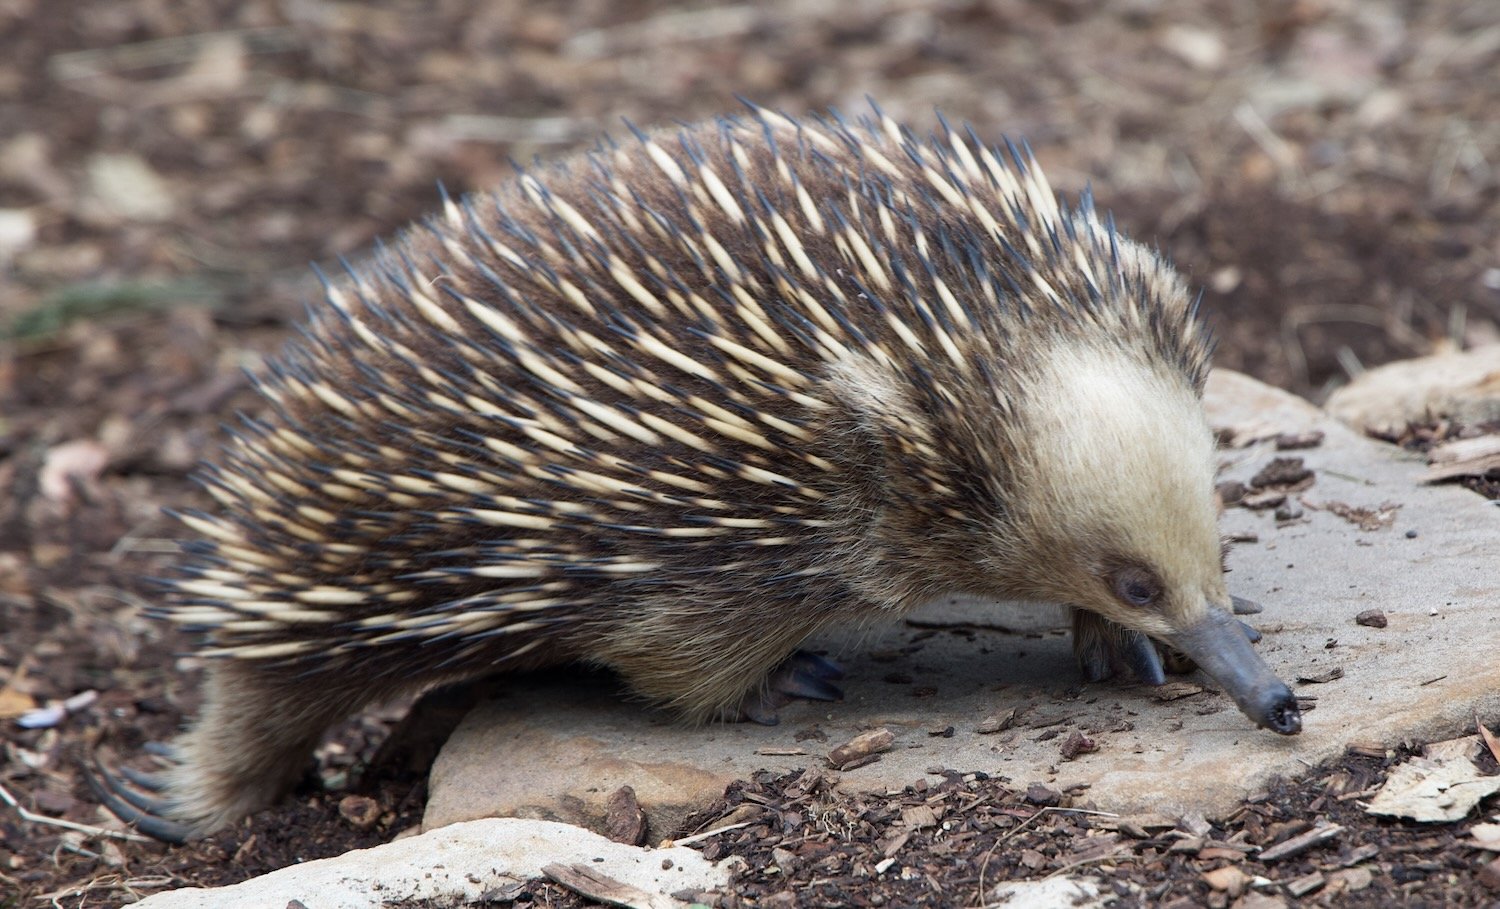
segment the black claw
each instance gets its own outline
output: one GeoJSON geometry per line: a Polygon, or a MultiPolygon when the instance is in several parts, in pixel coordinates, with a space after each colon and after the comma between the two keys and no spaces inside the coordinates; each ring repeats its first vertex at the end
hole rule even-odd
{"type": "Polygon", "coordinates": [[[101,804],[122,821],[133,826],[141,833],[170,844],[179,845],[186,843],[191,834],[191,827],[159,816],[166,806],[164,800],[152,799],[132,790],[96,763],[92,767],[84,765],[83,775],[87,785],[101,804]]]}
{"type": "Polygon", "coordinates": [[[1075,609],[1073,644],[1076,659],[1087,681],[1094,684],[1113,676],[1115,669],[1111,656],[1111,649],[1108,643],[1109,636],[1105,631],[1108,624],[1094,614],[1075,609]]]}
{"type": "Polygon", "coordinates": [[[1246,615],[1257,614],[1263,611],[1263,607],[1257,602],[1237,596],[1230,595],[1232,610],[1235,615],[1246,615]]]}
{"type": "Polygon", "coordinates": [[[785,696],[822,701],[841,701],[844,695],[839,687],[823,679],[794,671],[787,676],[776,681],[775,686],[776,690],[785,696]]]}
{"type": "Polygon", "coordinates": [[[796,671],[808,674],[820,679],[831,680],[841,680],[846,676],[840,664],[818,654],[806,651],[798,650],[789,657],[784,665],[789,665],[796,671]]]}
{"type": "Polygon", "coordinates": [[[770,700],[771,695],[749,694],[736,708],[727,709],[720,714],[721,721],[735,723],[750,722],[766,726],[779,726],[779,714],[770,700]]]}
{"type": "Polygon", "coordinates": [[[1128,631],[1123,634],[1120,647],[1120,655],[1124,662],[1141,682],[1153,686],[1163,685],[1166,680],[1165,675],[1156,645],[1149,636],[1138,632],[1128,631]]]}
{"type": "Polygon", "coordinates": [[[166,781],[163,775],[143,772],[127,766],[119,767],[119,773],[132,783],[141,788],[153,793],[161,793],[166,786],[166,781]]]}
{"type": "MultiPolygon", "coordinates": [[[[122,800],[140,812],[151,814],[158,814],[166,807],[164,802],[136,791],[123,783],[116,777],[101,768],[96,769],[102,785],[107,788],[110,794],[117,798],[122,800]]],[[[115,810],[112,804],[110,809],[115,810]]]]}
{"type": "Polygon", "coordinates": [[[786,658],[767,678],[764,689],[747,695],[737,707],[725,710],[721,715],[722,720],[733,722],[754,722],[761,725],[774,726],[779,724],[778,709],[793,699],[836,701],[843,699],[843,691],[829,680],[844,678],[843,670],[836,663],[822,656],[805,651],[798,650],[786,658]]]}
{"type": "Polygon", "coordinates": [[[823,657],[799,649],[787,658],[769,677],[769,685],[773,692],[788,698],[828,701],[842,700],[842,691],[829,680],[843,678],[843,672],[837,665],[823,657]]]}
{"type": "Polygon", "coordinates": [[[1106,650],[1101,647],[1088,646],[1082,649],[1078,655],[1078,660],[1087,681],[1091,683],[1101,682],[1113,675],[1113,670],[1106,650]]]}
{"type": "Polygon", "coordinates": [[[174,762],[179,760],[179,755],[177,747],[171,743],[153,740],[144,744],[143,749],[146,753],[154,756],[163,758],[174,762]]]}
{"type": "Polygon", "coordinates": [[[1249,641],[1253,643],[1259,642],[1262,638],[1262,634],[1257,629],[1245,622],[1237,620],[1249,641]]]}

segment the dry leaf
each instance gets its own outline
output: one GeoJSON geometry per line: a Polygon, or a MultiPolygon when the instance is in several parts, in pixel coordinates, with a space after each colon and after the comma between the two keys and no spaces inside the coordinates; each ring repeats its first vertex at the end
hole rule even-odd
{"type": "Polygon", "coordinates": [[[7,686],[0,689],[0,719],[11,719],[22,715],[36,707],[36,702],[32,697],[11,687],[7,686]]]}
{"type": "Polygon", "coordinates": [[[1467,816],[1483,798],[1500,790],[1500,777],[1482,777],[1470,758],[1478,744],[1473,736],[1428,745],[1423,756],[1411,758],[1393,770],[1366,810],[1370,814],[1406,818],[1422,822],[1452,822],[1467,816]]]}

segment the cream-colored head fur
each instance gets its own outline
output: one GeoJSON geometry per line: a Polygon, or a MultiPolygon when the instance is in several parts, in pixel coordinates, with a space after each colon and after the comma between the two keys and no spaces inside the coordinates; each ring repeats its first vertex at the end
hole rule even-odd
{"type": "Polygon", "coordinates": [[[1027,442],[1016,446],[1015,499],[1002,536],[1018,547],[1004,556],[1007,576],[1025,567],[1029,596],[1085,608],[1126,627],[1163,638],[1201,619],[1207,603],[1227,605],[1213,495],[1214,443],[1198,397],[1181,374],[1145,360],[1128,347],[1068,340],[1040,348],[1042,360],[1029,369],[1014,428],[1027,442]],[[1131,603],[1129,594],[1149,594],[1150,604],[1131,603]]]}

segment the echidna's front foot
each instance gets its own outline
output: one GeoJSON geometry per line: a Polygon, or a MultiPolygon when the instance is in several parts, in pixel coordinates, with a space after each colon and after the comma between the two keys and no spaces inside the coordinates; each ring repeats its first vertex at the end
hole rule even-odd
{"type": "Polygon", "coordinates": [[[1074,621],[1074,651],[1086,678],[1089,682],[1098,682],[1118,674],[1127,669],[1141,682],[1151,685],[1165,684],[1165,673],[1156,643],[1145,634],[1130,630],[1090,613],[1077,610],[1074,621]]]}
{"type": "MultiPolygon", "coordinates": [[[[1074,651],[1088,682],[1098,682],[1128,670],[1142,683],[1157,686],[1166,683],[1166,673],[1185,674],[1193,672],[1197,667],[1191,659],[1142,633],[1131,630],[1083,610],[1076,610],[1074,616],[1074,651]]],[[[1233,596],[1232,607],[1236,615],[1259,613],[1262,607],[1252,601],[1233,596]]],[[[1242,621],[1236,620],[1250,642],[1258,642],[1262,636],[1256,629],[1242,621]]]]}
{"type": "MultiPolygon", "coordinates": [[[[141,793],[111,773],[95,757],[83,767],[84,779],[93,793],[108,810],[121,820],[134,826],[140,833],[171,844],[186,843],[193,833],[191,826],[167,818],[169,801],[153,796],[165,790],[167,784],[164,775],[143,773],[128,767],[121,767],[120,772],[132,785],[146,791],[141,793]]],[[[153,743],[156,747],[147,748],[154,753],[168,757],[171,752],[170,746],[153,743]]]]}
{"type": "Polygon", "coordinates": [[[722,719],[732,722],[750,721],[763,725],[776,725],[779,721],[778,710],[794,699],[833,701],[842,700],[842,690],[832,682],[843,678],[844,674],[841,668],[831,660],[807,651],[797,650],[770,673],[761,687],[748,693],[736,707],[725,711],[722,719]]]}

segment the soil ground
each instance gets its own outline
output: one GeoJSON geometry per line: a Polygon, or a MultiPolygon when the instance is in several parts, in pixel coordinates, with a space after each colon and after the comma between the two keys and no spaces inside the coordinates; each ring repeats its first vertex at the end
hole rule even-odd
{"type": "MultiPolygon", "coordinates": [[[[1199,284],[1222,341],[1217,361],[1318,400],[1351,372],[1392,359],[1500,339],[1500,6],[1480,2],[1141,0],[1109,5],[972,0],[737,5],[449,0],[354,4],[224,0],[0,0],[0,718],[0,785],[30,811],[92,825],[101,819],[78,774],[79,758],[99,746],[126,756],[170,735],[193,710],[202,673],[187,641],[142,615],[181,532],[160,510],[204,505],[188,474],[220,444],[220,424],[261,407],[242,375],[281,343],[316,288],[307,261],[329,268],[434,207],[437,182],[459,191],[503,181],[516,161],[586,146],[625,117],[645,126],[732,110],[736,93],[791,111],[862,108],[866,94],[918,128],[934,125],[933,106],[985,135],[1027,137],[1060,190],[1093,189],[1127,232],[1158,244],[1199,284]],[[99,697],[49,728],[22,729],[20,711],[94,690],[99,697]]],[[[939,788],[858,801],[831,796],[813,779],[753,780],[731,791],[726,806],[761,804],[766,820],[699,845],[751,863],[727,903],[830,905],[973,905],[988,882],[1082,863],[1154,903],[1223,903],[1200,875],[1226,863],[1284,884],[1319,872],[1325,881],[1300,899],[1321,904],[1487,905],[1500,897],[1463,838],[1466,825],[1418,826],[1370,819],[1346,796],[1375,786],[1396,756],[1355,754],[1269,792],[1205,832],[1148,830],[1103,857],[1079,853],[1097,817],[1039,808],[1020,782],[953,776],[939,788]],[[1325,817],[1348,828],[1336,841],[1272,867],[1232,856],[1325,817]],[[892,850],[898,817],[922,801],[942,819],[892,850]],[[863,874],[889,854],[900,864],[899,884],[863,874]],[[1370,872],[1363,890],[1335,874],[1345,865],[1370,872]]],[[[421,762],[382,762],[356,783],[397,712],[387,708],[341,726],[296,797],[213,839],[184,848],[118,842],[27,821],[0,807],[0,905],[111,906],[171,884],[232,882],[284,865],[383,841],[417,821],[423,796],[421,762]],[[338,804],[350,790],[370,794],[382,809],[368,830],[343,819],[338,804]]],[[[568,905],[577,899],[550,884],[509,895],[516,905],[568,905]]],[[[1452,427],[1409,433],[1413,445],[1452,427]]]]}

